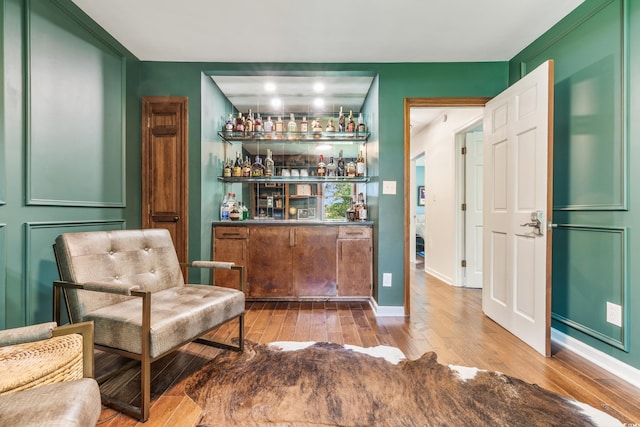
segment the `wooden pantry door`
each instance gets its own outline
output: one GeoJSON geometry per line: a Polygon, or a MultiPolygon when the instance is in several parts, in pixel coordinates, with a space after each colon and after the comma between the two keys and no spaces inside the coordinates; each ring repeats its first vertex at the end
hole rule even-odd
{"type": "MultiPolygon", "coordinates": [[[[173,239],[179,261],[183,263],[188,262],[188,103],[187,97],[143,97],[142,114],[142,228],[161,228],[168,229],[173,239]]],[[[186,268],[182,268],[186,280],[186,268]]]]}

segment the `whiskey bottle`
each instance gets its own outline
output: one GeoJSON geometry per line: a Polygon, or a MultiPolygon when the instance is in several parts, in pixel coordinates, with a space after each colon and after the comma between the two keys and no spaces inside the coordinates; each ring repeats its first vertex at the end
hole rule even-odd
{"type": "Polygon", "coordinates": [[[352,158],[346,165],[346,176],[349,177],[355,177],[356,175],[356,163],[355,163],[352,158]]]}
{"type": "Polygon", "coordinates": [[[346,131],[351,133],[354,132],[355,132],[355,122],[354,120],[352,111],[350,110],[348,122],[346,131]]]}
{"type": "Polygon", "coordinates": [[[226,177],[231,177],[232,175],[232,169],[231,162],[230,160],[226,160],[224,165],[223,172],[223,176],[226,177]]]}
{"type": "Polygon", "coordinates": [[[307,133],[308,131],[308,123],[306,117],[307,116],[303,116],[302,120],[300,124],[300,132],[303,133],[307,133]]]}
{"type": "Polygon", "coordinates": [[[345,132],[346,128],[345,125],[346,127],[345,117],[343,113],[343,109],[341,106],[340,109],[338,123],[338,132],[345,132]]]}
{"type": "Polygon", "coordinates": [[[297,122],[296,124],[294,113],[291,113],[290,116],[290,121],[288,122],[287,129],[288,132],[293,133],[297,132],[297,122]]]}
{"type": "Polygon", "coordinates": [[[267,118],[267,122],[266,120],[263,125],[264,131],[265,133],[269,133],[273,132],[273,126],[274,126],[270,116],[268,116],[267,118]]]}
{"type": "Polygon", "coordinates": [[[258,132],[259,133],[263,132],[262,118],[261,117],[260,113],[257,113],[254,123],[254,132],[258,132]]]}
{"type": "Polygon", "coordinates": [[[335,128],[331,119],[329,119],[326,128],[326,132],[335,132],[335,128]]]}
{"type": "Polygon", "coordinates": [[[321,133],[322,131],[322,126],[319,119],[317,119],[313,121],[312,126],[312,132],[317,133],[321,133]]]}
{"type": "Polygon", "coordinates": [[[337,176],[345,176],[346,172],[345,168],[345,164],[343,156],[343,152],[344,151],[340,150],[339,155],[337,166],[337,176]]]}
{"type": "Polygon", "coordinates": [[[232,171],[231,175],[234,177],[242,177],[242,171],[243,163],[241,157],[240,152],[236,152],[236,158],[232,171]]]}
{"type": "Polygon", "coordinates": [[[357,132],[360,134],[364,134],[366,131],[366,126],[363,119],[363,114],[361,113],[359,113],[357,127],[357,132]]]}
{"type": "Polygon", "coordinates": [[[228,116],[227,120],[225,124],[225,129],[224,129],[228,134],[233,132],[234,128],[234,124],[233,117],[231,113],[229,113],[228,116]]]}
{"type": "Polygon", "coordinates": [[[332,177],[338,176],[337,175],[337,166],[335,162],[334,161],[334,157],[330,157],[330,161],[328,165],[326,167],[326,172],[327,176],[332,177]]]}
{"type": "Polygon", "coordinates": [[[366,221],[367,219],[367,209],[363,193],[359,193],[358,195],[357,212],[357,218],[361,221],[366,221]]]}
{"type": "Polygon", "coordinates": [[[251,110],[250,108],[247,117],[245,121],[245,132],[250,133],[254,132],[254,124],[253,115],[251,110]]]}
{"type": "Polygon", "coordinates": [[[269,149],[267,149],[267,155],[264,162],[264,176],[267,177],[271,177],[275,175],[275,166],[274,162],[272,158],[272,151],[269,149]]]}
{"type": "Polygon", "coordinates": [[[322,177],[326,176],[326,166],[324,162],[323,156],[321,153],[319,156],[319,160],[317,164],[316,170],[317,172],[317,176],[322,176],[322,177]]]}
{"type": "Polygon", "coordinates": [[[238,117],[236,118],[235,129],[236,132],[244,132],[245,129],[244,124],[244,119],[241,112],[238,112],[238,117]]]}
{"type": "Polygon", "coordinates": [[[262,159],[258,156],[260,155],[256,155],[255,160],[251,167],[251,176],[254,177],[263,177],[264,175],[264,166],[262,163],[262,159]]]}
{"type": "Polygon", "coordinates": [[[356,176],[361,176],[359,177],[365,176],[365,161],[362,150],[359,150],[359,155],[356,161],[356,176]]]}
{"type": "Polygon", "coordinates": [[[275,123],[275,130],[278,134],[279,131],[280,133],[284,132],[284,124],[281,118],[281,117],[278,116],[277,120],[275,123]]]}
{"type": "Polygon", "coordinates": [[[251,164],[249,158],[249,156],[246,156],[243,164],[242,171],[242,176],[245,177],[251,177],[251,164]]]}

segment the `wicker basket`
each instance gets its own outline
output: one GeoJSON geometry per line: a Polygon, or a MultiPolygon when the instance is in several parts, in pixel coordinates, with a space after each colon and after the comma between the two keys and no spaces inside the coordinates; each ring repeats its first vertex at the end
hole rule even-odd
{"type": "Polygon", "coordinates": [[[42,385],[82,378],[83,374],[82,344],[83,344],[82,336],[78,334],[71,334],[40,341],[0,347],[0,395],[28,389],[42,385]]]}

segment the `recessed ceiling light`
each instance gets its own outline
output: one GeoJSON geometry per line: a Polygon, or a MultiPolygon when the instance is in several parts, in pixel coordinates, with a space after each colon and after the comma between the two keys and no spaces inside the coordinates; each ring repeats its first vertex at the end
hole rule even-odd
{"type": "Polygon", "coordinates": [[[265,90],[267,93],[271,93],[275,92],[276,88],[276,87],[275,83],[271,82],[266,82],[264,86],[265,90]]]}
{"type": "Polygon", "coordinates": [[[321,109],[323,108],[325,104],[324,103],[324,99],[320,98],[315,98],[313,103],[316,108],[321,109]]]}
{"type": "Polygon", "coordinates": [[[321,93],[325,90],[325,86],[324,83],[320,82],[316,82],[313,87],[315,92],[317,93],[321,93]]]}
{"type": "Polygon", "coordinates": [[[281,106],[282,102],[280,98],[272,98],[270,103],[273,108],[278,108],[281,106]]]}

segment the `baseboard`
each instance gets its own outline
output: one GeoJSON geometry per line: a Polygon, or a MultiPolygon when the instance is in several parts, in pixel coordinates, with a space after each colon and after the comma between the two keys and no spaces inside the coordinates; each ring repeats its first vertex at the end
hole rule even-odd
{"type": "Polygon", "coordinates": [[[376,317],[405,317],[404,308],[403,306],[379,306],[373,297],[369,301],[372,309],[376,317]]]}
{"type": "Polygon", "coordinates": [[[450,276],[443,275],[438,272],[427,267],[426,269],[425,267],[425,272],[430,275],[449,285],[454,286],[453,280],[450,276]]]}
{"type": "Polygon", "coordinates": [[[639,370],[588,345],[555,329],[551,328],[551,337],[552,341],[591,362],[599,366],[634,386],[640,388],[640,370],[639,370]]]}

